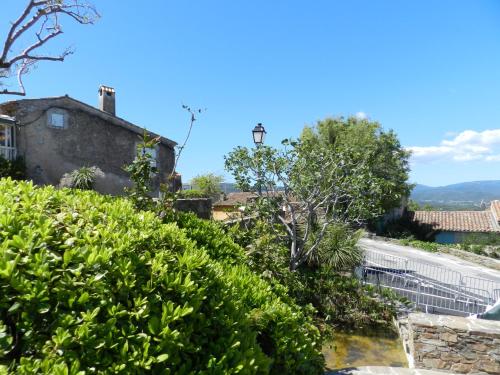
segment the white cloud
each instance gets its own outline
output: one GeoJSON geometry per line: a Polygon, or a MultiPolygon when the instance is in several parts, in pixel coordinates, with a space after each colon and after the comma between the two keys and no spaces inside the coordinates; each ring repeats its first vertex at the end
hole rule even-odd
{"type": "Polygon", "coordinates": [[[355,117],[360,120],[364,120],[368,118],[368,116],[365,112],[361,111],[355,114],[355,117]]]}
{"type": "Polygon", "coordinates": [[[471,130],[467,130],[457,134],[451,139],[442,140],[438,146],[414,146],[406,148],[412,152],[412,160],[415,162],[425,162],[441,160],[466,161],[471,161],[475,160],[484,161],[500,161],[500,129],[493,129],[480,132],[471,130]]]}

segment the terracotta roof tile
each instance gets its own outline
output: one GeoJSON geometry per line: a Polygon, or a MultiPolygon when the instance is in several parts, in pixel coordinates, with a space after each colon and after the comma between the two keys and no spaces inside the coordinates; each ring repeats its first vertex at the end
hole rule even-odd
{"type": "Polygon", "coordinates": [[[249,198],[253,198],[257,196],[255,193],[249,192],[234,192],[236,193],[231,193],[227,194],[226,199],[219,201],[214,204],[214,206],[232,206],[245,205],[247,202],[249,198]]]}
{"type": "Polygon", "coordinates": [[[412,221],[425,226],[430,226],[435,230],[459,232],[500,232],[500,227],[493,217],[492,210],[489,209],[485,211],[416,211],[410,213],[410,218],[412,221]]]}
{"type": "Polygon", "coordinates": [[[500,225],[500,200],[496,200],[491,202],[491,210],[497,223],[500,225]]]}

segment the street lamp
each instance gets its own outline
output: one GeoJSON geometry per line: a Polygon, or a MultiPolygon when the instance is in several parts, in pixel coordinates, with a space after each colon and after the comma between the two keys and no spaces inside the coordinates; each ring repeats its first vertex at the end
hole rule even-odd
{"type": "MultiPolygon", "coordinates": [[[[257,149],[263,144],[266,132],[264,127],[263,127],[261,123],[258,123],[252,131],[253,139],[257,149]]],[[[260,163],[259,163],[257,171],[257,179],[258,193],[260,197],[262,194],[262,189],[261,174],[260,163]]]]}
{"type": "Polygon", "coordinates": [[[253,137],[254,142],[256,146],[261,146],[259,145],[263,144],[266,132],[264,127],[263,127],[261,123],[258,123],[252,131],[253,137]]]}

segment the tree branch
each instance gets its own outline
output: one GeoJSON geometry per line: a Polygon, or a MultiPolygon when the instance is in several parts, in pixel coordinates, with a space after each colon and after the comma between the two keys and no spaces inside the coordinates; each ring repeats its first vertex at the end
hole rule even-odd
{"type": "Polygon", "coordinates": [[[3,89],[0,94],[25,95],[25,89],[23,83],[22,76],[28,72],[30,67],[40,61],[62,61],[73,52],[68,49],[61,54],[52,56],[43,54],[39,54],[35,52],[50,41],[63,33],[59,18],[63,14],[81,24],[93,24],[100,16],[92,4],[78,0],[30,0],[17,20],[12,23],[5,39],[0,57],[0,78],[6,79],[14,76],[13,72],[16,71],[19,90],[3,89]],[[34,31],[36,41],[31,44],[20,52],[11,57],[8,55],[13,51],[17,41],[30,30],[34,31]],[[39,24],[38,30],[33,30],[39,24]]]}

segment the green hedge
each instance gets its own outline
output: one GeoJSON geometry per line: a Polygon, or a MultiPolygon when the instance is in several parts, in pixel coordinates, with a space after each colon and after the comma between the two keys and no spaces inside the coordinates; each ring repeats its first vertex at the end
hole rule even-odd
{"type": "Polygon", "coordinates": [[[206,373],[210,374],[321,373],[322,358],[318,352],[318,332],[297,306],[283,299],[273,291],[268,283],[249,271],[242,261],[243,251],[228,239],[220,240],[216,227],[197,228],[195,220],[186,218],[183,230],[175,222],[164,224],[150,212],[136,212],[130,202],[89,192],[35,188],[29,183],[0,180],[0,373],[37,374],[147,373],[168,374],[206,373]]]}

